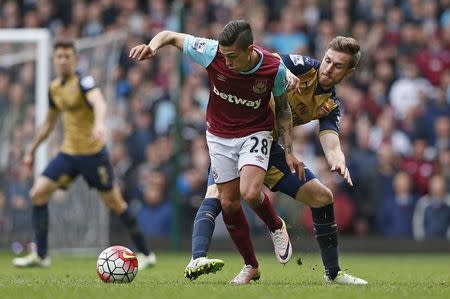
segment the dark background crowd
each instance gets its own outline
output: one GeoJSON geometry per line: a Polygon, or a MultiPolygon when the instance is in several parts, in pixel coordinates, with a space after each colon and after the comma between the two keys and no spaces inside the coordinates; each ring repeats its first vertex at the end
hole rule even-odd
{"type": "MultiPolygon", "coordinates": [[[[114,74],[115,90],[108,102],[109,148],[116,175],[126,199],[137,214],[140,225],[147,236],[168,236],[176,225],[188,237],[195,213],[204,195],[209,161],[205,137],[205,113],[209,92],[205,70],[184,58],[179,59],[176,49],[162,49],[154,60],[136,63],[127,58],[131,47],[150,40],[157,32],[166,29],[185,32],[197,36],[216,38],[224,25],[231,19],[248,19],[254,31],[255,43],[278,53],[301,54],[321,59],[329,41],[336,35],[352,36],[360,42],[363,56],[355,74],[337,87],[342,109],[340,139],[355,186],[348,187],[339,176],[330,172],[318,140],[318,127],[316,121],[295,129],[295,150],[323,183],[333,191],[337,221],[342,234],[381,235],[389,238],[450,239],[450,40],[450,0],[350,0],[332,1],[310,0],[223,1],[103,0],[80,1],[48,0],[23,0],[19,1],[0,1],[0,28],[48,28],[54,38],[64,37],[81,38],[125,29],[127,37],[114,74]]],[[[0,67],[0,231],[7,232],[30,229],[30,200],[27,194],[32,181],[32,174],[20,166],[21,155],[34,134],[34,63],[24,63],[12,71],[0,67]]],[[[287,217],[291,226],[311,229],[310,210],[279,194],[270,194],[281,214],[287,217]]],[[[264,232],[260,223],[249,214],[255,233],[264,232]]],[[[111,226],[119,226],[117,219],[112,218],[111,226]]]]}

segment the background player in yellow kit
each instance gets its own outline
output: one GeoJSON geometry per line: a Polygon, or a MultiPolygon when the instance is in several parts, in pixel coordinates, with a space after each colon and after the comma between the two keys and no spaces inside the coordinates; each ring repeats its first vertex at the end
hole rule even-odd
{"type": "Polygon", "coordinates": [[[79,174],[84,178],[90,187],[97,189],[106,206],[119,216],[121,220],[129,230],[138,252],[139,264],[140,269],[155,264],[156,260],[154,253],[149,251],[144,238],[137,225],[135,218],[130,212],[114,179],[112,168],[107,150],[105,146],[105,124],[106,103],[101,91],[91,76],[82,76],[76,71],[77,63],[75,46],[72,41],[60,41],[55,43],[53,54],[53,65],[57,78],[52,81],[49,88],[49,108],[46,120],[33,139],[31,146],[25,154],[23,160],[26,167],[32,168],[36,149],[49,135],[54,129],[58,116],[61,116],[64,133],[64,138],[59,152],[56,156],[47,166],[42,175],[37,178],[30,192],[32,203],[32,220],[37,248],[37,252],[13,260],[13,264],[18,267],[39,266],[45,267],[50,265],[50,260],[48,256],[48,202],[52,194],[59,188],[66,189],[79,174]]]}

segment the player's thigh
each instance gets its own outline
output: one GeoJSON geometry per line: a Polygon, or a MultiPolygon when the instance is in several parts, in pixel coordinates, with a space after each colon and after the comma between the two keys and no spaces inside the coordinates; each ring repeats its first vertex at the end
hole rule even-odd
{"type": "Polygon", "coordinates": [[[39,176],[34,183],[30,191],[30,195],[33,205],[41,205],[46,204],[49,200],[51,195],[59,188],[57,183],[51,179],[45,176],[39,176]]]}
{"type": "Polygon", "coordinates": [[[242,174],[242,168],[247,165],[255,166],[260,168],[264,171],[266,171],[268,167],[270,156],[270,151],[273,139],[271,131],[261,131],[245,137],[244,136],[242,145],[240,146],[239,153],[238,167],[242,174]]]}
{"type": "Polygon", "coordinates": [[[219,199],[220,198],[218,189],[216,184],[212,184],[207,187],[207,192],[206,190],[205,198],[215,198],[219,199]]]}
{"type": "Polygon", "coordinates": [[[284,149],[276,142],[273,142],[271,149],[268,169],[266,175],[264,179],[264,183],[270,190],[274,192],[279,191],[295,199],[300,188],[308,182],[314,179],[316,177],[309,168],[305,164],[305,180],[300,180],[298,173],[292,174],[289,167],[286,162],[284,149]]]}
{"type": "Polygon", "coordinates": [[[96,189],[100,192],[106,192],[112,190],[113,186],[114,177],[113,170],[109,157],[109,155],[106,148],[104,147],[97,154],[89,155],[77,156],[77,164],[78,170],[81,174],[90,187],[96,189]]]}
{"type": "Polygon", "coordinates": [[[240,192],[243,199],[251,203],[255,203],[260,201],[261,192],[264,179],[266,172],[265,170],[259,167],[251,165],[246,165],[242,167],[240,174],[241,174],[240,185],[240,192]]]}
{"type": "Polygon", "coordinates": [[[211,163],[210,171],[214,181],[216,184],[229,182],[239,177],[238,165],[238,161],[239,155],[238,155],[241,142],[240,142],[239,138],[223,138],[219,137],[207,132],[206,136],[209,152],[211,163]]]}
{"type": "Polygon", "coordinates": [[[262,186],[264,179],[265,173],[268,167],[270,155],[270,150],[272,143],[272,133],[269,131],[261,131],[245,137],[245,140],[240,149],[238,166],[240,171],[241,182],[240,187],[242,197],[246,200],[252,201],[255,200],[259,200],[262,186]]]}
{"type": "Polygon", "coordinates": [[[78,174],[75,167],[75,162],[72,156],[59,152],[49,163],[41,175],[36,181],[30,191],[30,196],[34,204],[47,202],[52,193],[59,188],[66,189],[71,184],[73,180],[78,174]]]}
{"type": "Polygon", "coordinates": [[[207,187],[205,198],[219,198],[219,192],[210,167],[208,172],[207,187]]]}
{"type": "Polygon", "coordinates": [[[324,185],[316,178],[311,180],[303,185],[299,190],[296,196],[296,199],[303,202],[307,205],[313,208],[319,208],[327,205],[333,202],[333,196],[331,190],[324,185]]]}
{"type": "Polygon", "coordinates": [[[116,215],[120,215],[121,214],[126,210],[128,206],[126,202],[123,198],[122,194],[120,191],[120,189],[117,184],[113,184],[113,186],[111,190],[105,191],[99,191],[100,196],[102,200],[108,208],[112,210],[116,215]]]}

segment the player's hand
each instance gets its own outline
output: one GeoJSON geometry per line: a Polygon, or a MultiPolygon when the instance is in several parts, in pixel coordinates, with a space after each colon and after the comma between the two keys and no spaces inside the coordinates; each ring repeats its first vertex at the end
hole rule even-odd
{"type": "Polygon", "coordinates": [[[304,164],[299,160],[291,154],[286,153],[285,157],[288,165],[292,174],[294,175],[297,171],[298,176],[301,181],[305,181],[306,179],[304,164]]]}
{"type": "Polygon", "coordinates": [[[290,92],[299,92],[300,94],[300,82],[299,78],[292,73],[289,69],[286,69],[286,79],[288,82],[288,87],[287,91],[290,92]]]}
{"type": "Polygon", "coordinates": [[[350,186],[353,186],[353,183],[351,178],[350,173],[347,167],[342,163],[336,163],[331,167],[331,171],[334,172],[335,172],[342,176],[350,186]]]}
{"type": "Polygon", "coordinates": [[[156,50],[152,48],[147,44],[143,44],[136,46],[131,49],[129,54],[129,58],[140,61],[148,59],[155,55],[156,55],[156,50]]]}
{"type": "Polygon", "coordinates": [[[25,167],[29,170],[31,171],[33,169],[34,159],[34,154],[30,152],[26,152],[23,157],[22,162],[24,166],[25,167]]]}
{"type": "Polygon", "coordinates": [[[93,138],[100,141],[104,142],[106,138],[106,129],[104,125],[102,124],[96,124],[93,129],[92,134],[93,138]]]}

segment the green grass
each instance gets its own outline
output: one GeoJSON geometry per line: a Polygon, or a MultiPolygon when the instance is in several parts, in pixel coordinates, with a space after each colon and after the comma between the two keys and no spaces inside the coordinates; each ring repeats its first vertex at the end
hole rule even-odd
{"type": "Polygon", "coordinates": [[[363,255],[343,254],[341,258],[342,267],[351,273],[369,281],[369,286],[347,286],[329,285],[323,282],[321,261],[318,254],[301,256],[302,265],[296,264],[297,256],[285,267],[278,264],[274,256],[269,254],[259,254],[262,276],[260,281],[246,286],[231,286],[227,283],[241,268],[242,262],[238,255],[232,253],[214,254],[210,256],[223,258],[226,264],[223,270],[214,275],[203,276],[192,282],[183,277],[183,271],[190,254],[184,253],[158,254],[158,265],[154,268],[141,271],[132,283],[122,285],[106,284],[100,281],[96,275],[95,267],[96,257],[53,256],[53,266],[47,269],[16,269],[11,264],[11,255],[4,253],[0,254],[0,298],[31,298],[35,299],[48,298],[76,299],[119,298],[197,298],[255,299],[274,298],[280,299],[333,298],[450,298],[450,255],[363,255]]]}

